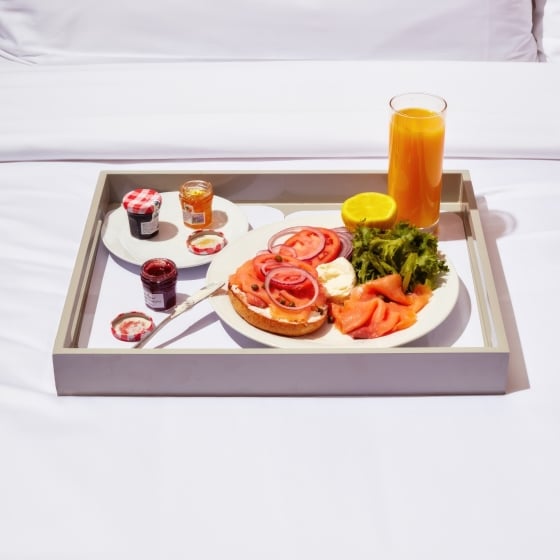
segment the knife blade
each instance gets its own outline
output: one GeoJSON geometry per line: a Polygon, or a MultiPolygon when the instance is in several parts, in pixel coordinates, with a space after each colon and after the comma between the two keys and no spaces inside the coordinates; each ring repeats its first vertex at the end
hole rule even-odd
{"type": "Polygon", "coordinates": [[[183,302],[175,307],[168,316],[145,337],[133,346],[133,348],[141,348],[158,332],[171,321],[193,307],[197,304],[213,294],[225,284],[225,281],[218,281],[209,284],[202,288],[194,294],[190,296],[183,302]]]}

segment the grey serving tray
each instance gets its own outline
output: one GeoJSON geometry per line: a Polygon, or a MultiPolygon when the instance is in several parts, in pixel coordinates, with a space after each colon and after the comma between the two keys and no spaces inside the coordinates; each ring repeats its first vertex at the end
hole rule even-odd
{"type": "Polygon", "coordinates": [[[137,350],[129,347],[101,347],[87,344],[96,310],[91,301],[97,296],[109,256],[100,238],[106,213],[117,204],[128,190],[143,185],[162,191],[176,191],[181,183],[192,178],[205,178],[213,183],[217,195],[245,208],[264,206],[280,210],[285,215],[298,211],[336,210],[349,195],[368,190],[386,191],[386,174],[377,172],[316,172],[239,171],[201,172],[102,172],[95,190],[53,350],[53,362],[57,393],[61,395],[216,396],[343,396],[477,394],[500,394],[506,391],[509,349],[476,201],[468,171],[445,171],[442,201],[442,223],[452,222],[460,227],[441,228],[441,240],[449,246],[461,245],[462,302],[441,332],[457,331],[454,339],[427,336],[401,347],[374,349],[363,348],[268,348],[242,340],[241,345],[221,344],[202,347],[160,347],[137,350]],[[463,331],[475,331],[474,337],[465,337],[463,331]]]}

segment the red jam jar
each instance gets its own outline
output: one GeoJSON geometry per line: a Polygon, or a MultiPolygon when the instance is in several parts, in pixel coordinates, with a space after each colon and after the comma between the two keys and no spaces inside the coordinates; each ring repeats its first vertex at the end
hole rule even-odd
{"type": "Polygon", "coordinates": [[[162,202],[162,197],[160,193],[152,189],[144,188],[138,188],[127,193],[124,197],[122,202],[124,207],[127,212],[130,230],[131,235],[139,239],[148,239],[154,237],[159,232],[159,212],[162,202]]]}
{"type": "Polygon", "coordinates": [[[176,293],[177,271],[176,265],[172,260],[164,258],[154,258],[147,261],[142,265],[141,272],[141,278],[143,286],[145,303],[149,307],[155,310],[166,310],[176,305],[176,293]]]}

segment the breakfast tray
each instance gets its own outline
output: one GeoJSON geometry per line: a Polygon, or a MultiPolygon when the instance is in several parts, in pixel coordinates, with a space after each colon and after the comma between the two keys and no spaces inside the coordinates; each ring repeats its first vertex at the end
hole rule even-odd
{"type": "MultiPolygon", "coordinates": [[[[101,172],[87,220],[53,350],[53,365],[58,395],[293,396],[439,395],[444,394],[500,394],[506,391],[509,349],[473,188],[468,171],[444,172],[441,221],[438,233],[441,248],[459,276],[459,295],[451,313],[433,330],[398,347],[369,347],[367,343],[337,347],[306,345],[273,347],[242,335],[219,319],[210,300],[204,301],[162,330],[153,346],[137,349],[110,336],[111,317],[134,308],[151,314],[157,324],[166,314],[149,310],[144,304],[138,265],[108,250],[103,235],[109,213],[118,207],[126,191],[145,186],[166,193],[175,193],[185,180],[202,178],[213,183],[216,196],[232,205],[248,222],[240,225],[239,240],[243,239],[247,227],[253,229],[294,216],[339,212],[343,199],[362,191],[386,192],[387,178],[384,172],[280,172],[272,171],[128,172],[101,172]]],[[[209,262],[179,270],[178,297],[204,286],[209,262]]]]}

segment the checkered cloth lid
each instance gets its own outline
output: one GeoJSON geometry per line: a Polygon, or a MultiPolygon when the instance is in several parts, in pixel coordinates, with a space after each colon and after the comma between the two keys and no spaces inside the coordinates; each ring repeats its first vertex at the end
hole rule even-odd
{"type": "Polygon", "coordinates": [[[131,342],[138,342],[154,330],[155,326],[152,318],[140,311],[132,311],[121,313],[115,317],[111,323],[111,333],[119,340],[131,342]]]}
{"type": "Polygon", "coordinates": [[[152,189],[144,188],[138,188],[126,194],[123,199],[123,206],[128,212],[136,214],[150,214],[161,207],[162,197],[160,193],[152,189]]]}
{"type": "Polygon", "coordinates": [[[220,251],[226,244],[226,240],[223,232],[214,230],[200,230],[190,235],[187,239],[187,247],[192,253],[200,255],[209,255],[220,251]]]}

